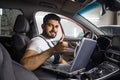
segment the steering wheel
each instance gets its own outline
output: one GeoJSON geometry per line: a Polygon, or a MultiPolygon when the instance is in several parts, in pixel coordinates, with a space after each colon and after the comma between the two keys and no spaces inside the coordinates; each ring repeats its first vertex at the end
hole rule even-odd
{"type": "MultiPolygon", "coordinates": [[[[94,38],[94,32],[90,31],[86,32],[83,36],[84,37],[92,39],[94,38]]],[[[75,44],[71,44],[70,45],[70,46],[75,48],[76,46],[74,45],[77,44],[82,40],[80,39],[72,39],[74,40],[70,39],[73,41],[75,41],[75,44]]]]}
{"type": "Polygon", "coordinates": [[[92,40],[94,37],[94,32],[90,31],[89,31],[85,33],[83,37],[91,38],[92,40]]]}

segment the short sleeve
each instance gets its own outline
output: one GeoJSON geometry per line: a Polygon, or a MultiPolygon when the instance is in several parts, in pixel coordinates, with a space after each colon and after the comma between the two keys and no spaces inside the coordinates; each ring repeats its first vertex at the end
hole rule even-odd
{"type": "Polygon", "coordinates": [[[48,49],[49,49],[49,47],[45,40],[40,37],[36,37],[32,39],[31,39],[28,45],[27,50],[34,50],[38,52],[39,53],[48,49]]]}

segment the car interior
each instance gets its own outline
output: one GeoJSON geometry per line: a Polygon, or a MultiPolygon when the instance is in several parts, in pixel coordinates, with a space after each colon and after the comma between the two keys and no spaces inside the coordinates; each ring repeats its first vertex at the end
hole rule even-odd
{"type": "Polygon", "coordinates": [[[21,65],[16,62],[12,60],[9,54],[5,48],[0,44],[0,52],[1,50],[0,55],[0,72],[1,70],[0,75],[0,79],[3,80],[19,80],[23,79],[28,80],[38,80],[38,78],[30,71],[29,71],[21,65]]]}
{"type": "MultiPolygon", "coordinates": [[[[80,80],[119,80],[120,78],[120,35],[114,34],[116,35],[110,35],[101,30],[83,16],[80,14],[80,10],[82,10],[89,6],[95,2],[99,3],[101,6],[101,15],[105,15],[108,9],[109,11],[115,12],[120,10],[120,1],[118,0],[1,0],[0,3],[0,80],[73,80],[71,79],[80,80]],[[64,40],[68,42],[70,46],[65,54],[62,55],[63,57],[66,61],[70,61],[74,59],[75,57],[74,51],[75,51],[78,45],[83,38],[89,38],[97,41],[97,44],[95,48],[89,61],[90,61],[86,67],[86,68],[82,73],[78,73],[78,75],[70,77],[62,76],[58,75],[55,73],[50,71],[42,70],[39,72],[33,71],[33,72],[28,70],[21,65],[20,61],[24,54],[30,39],[40,34],[41,34],[42,30],[41,28],[42,20],[43,16],[49,13],[54,13],[60,16],[61,20],[61,26],[60,31],[57,36],[54,40],[54,42],[58,41],[61,37],[63,33],[65,36],[64,40]],[[50,75],[45,75],[48,74],[50,75]]],[[[90,45],[85,45],[88,46],[90,45]]]]}
{"type": "Polygon", "coordinates": [[[30,25],[26,18],[22,15],[18,15],[15,22],[13,30],[13,34],[11,40],[12,38],[12,45],[14,49],[14,50],[13,54],[14,52],[13,58],[15,58],[15,61],[20,62],[21,57],[22,59],[23,53],[24,53],[27,46],[27,42],[28,43],[30,39],[27,35],[28,32],[30,28],[30,25]],[[18,54],[15,54],[16,53],[18,54]]]}

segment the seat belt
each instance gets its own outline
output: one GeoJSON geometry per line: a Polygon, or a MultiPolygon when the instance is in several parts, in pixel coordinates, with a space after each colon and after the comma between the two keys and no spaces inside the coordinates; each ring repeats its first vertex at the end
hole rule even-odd
{"type": "MultiPolygon", "coordinates": [[[[59,61],[60,57],[59,53],[55,52],[54,55],[54,59],[53,64],[59,64],[59,61]]],[[[50,48],[52,47],[46,39],[42,36],[38,35],[40,37],[44,39],[50,48]]],[[[51,41],[51,42],[53,45],[55,44],[51,41]]]]}

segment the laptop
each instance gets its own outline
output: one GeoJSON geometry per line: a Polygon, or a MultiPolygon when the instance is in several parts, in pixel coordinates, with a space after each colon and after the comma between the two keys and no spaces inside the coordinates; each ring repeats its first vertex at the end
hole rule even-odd
{"type": "Polygon", "coordinates": [[[96,45],[96,41],[92,39],[87,38],[83,38],[81,42],[80,40],[80,42],[76,48],[74,52],[75,56],[75,59],[74,57],[73,61],[71,65],[59,64],[55,65],[57,64],[40,66],[42,67],[40,68],[46,69],[50,71],[55,72],[57,74],[68,77],[71,77],[76,75],[79,74],[85,70],[85,68],[87,65],[92,54],[94,49],[95,49],[96,45]]]}

